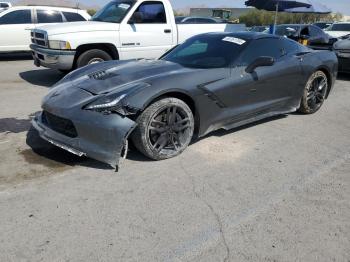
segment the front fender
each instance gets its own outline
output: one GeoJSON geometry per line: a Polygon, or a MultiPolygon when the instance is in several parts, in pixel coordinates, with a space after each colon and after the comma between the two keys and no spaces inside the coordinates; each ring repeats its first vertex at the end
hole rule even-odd
{"type": "Polygon", "coordinates": [[[79,46],[85,45],[98,44],[107,44],[115,46],[115,48],[118,48],[119,38],[119,34],[115,31],[97,31],[93,32],[86,32],[68,33],[53,35],[49,35],[48,39],[50,40],[67,41],[69,42],[72,48],[72,49],[76,50],[79,46]]]}

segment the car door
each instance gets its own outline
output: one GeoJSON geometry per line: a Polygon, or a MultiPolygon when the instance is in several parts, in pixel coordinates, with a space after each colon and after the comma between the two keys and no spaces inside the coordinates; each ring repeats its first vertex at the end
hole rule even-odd
{"type": "Polygon", "coordinates": [[[157,58],[159,57],[173,46],[174,39],[173,38],[173,30],[171,21],[162,1],[146,1],[139,4],[130,19],[124,19],[120,27],[120,45],[121,57],[122,59],[147,58],[157,58]]]}
{"type": "Polygon", "coordinates": [[[30,39],[30,30],[34,28],[34,25],[32,19],[32,10],[28,9],[19,10],[7,11],[1,14],[0,21],[0,30],[1,34],[0,41],[0,52],[23,51],[29,51],[30,39]]]}
{"type": "Polygon", "coordinates": [[[232,69],[229,92],[224,99],[225,103],[229,105],[231,121],[238,122],[248,118],[254,117],[272,112],[281,111],[289,111],[293,108],[294,89],[297,85],[299,75],[301,71],[300,61],[298,57],[291,53],[287,53],[282,41],[291,41],[293,40],[274,38],[266,38],[252,41],[244,51],[232,69]],[[248,73],[244,70],[256,59],[264,56],[273,57],[275,61],[272,66],[257,67],[253,73],[248,73]]]}

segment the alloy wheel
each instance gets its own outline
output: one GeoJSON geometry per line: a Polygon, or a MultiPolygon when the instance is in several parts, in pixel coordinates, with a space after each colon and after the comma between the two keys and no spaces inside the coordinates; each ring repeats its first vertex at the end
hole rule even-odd
{"type": "Polygon", "coordinates": [[[327,88],[328,87],[327,78],[322,74],[318,75],[317,74],[310,84],[307,94],[307,103],[309,107],[313,110],[315,110],[321,106],[325,100],[327,88]]]}
{"type": "Polygon", "coordinates": [[[190,131],[191,127],[190,119],[185,110],[180,107],[176,106],[170,106],[157,112],[151,120],[148,127],[148,132],[149,142],[154,150],[160,153],[175,153],[183,149],[184,146],[191,135],[190,131]]]}

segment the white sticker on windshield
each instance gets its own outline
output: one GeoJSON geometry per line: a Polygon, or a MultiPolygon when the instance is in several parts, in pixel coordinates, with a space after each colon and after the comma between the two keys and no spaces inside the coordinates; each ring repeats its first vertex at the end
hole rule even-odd
{"type": "Polygon", "coordinates": [[[233,37],[225,37],[225,38],[221,40],[233,43],[240,45],[242,45],[246,42],[245,40],[233,37]]]}
{"type": "Polygon", "coordinates": [[[127,9],[131,6],[128,4],[127,4],[122,3],[118,5],[118,7],[123,9],[127,9]]]}

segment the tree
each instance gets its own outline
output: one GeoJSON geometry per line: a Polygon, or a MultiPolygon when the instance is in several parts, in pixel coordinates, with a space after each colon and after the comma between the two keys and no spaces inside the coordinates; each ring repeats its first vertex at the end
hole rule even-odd
{"type": "Polygon", "coordinates": [[[97,11],[94,9],[88,9],[87,11],[90,16],[91,16],[95,15],[97,11]]]}
{"type": "Polygon", "coordinates": [[[174,14],[174,16],[177,17],[181,16],[185,16],[186,15],[182,12],[180,11],[176,11],[175,9],[174,14]]]}

